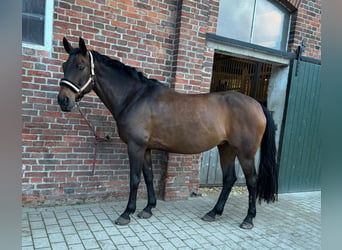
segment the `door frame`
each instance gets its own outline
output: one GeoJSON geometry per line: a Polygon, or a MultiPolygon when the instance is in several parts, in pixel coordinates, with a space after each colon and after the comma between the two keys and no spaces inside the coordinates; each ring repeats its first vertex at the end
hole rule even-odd
{"type": "MultiPolygon", "coordinates": [[[[267,104],[268,108],[271,112],[277,128],[276,133],[276,146],[279,148],[281,129],[283,121],[283,116],[285,108],[285,104],[288,82],[289,71],[291,60],[296,57],[295,53],[284,52],[236,40],[207,33],[206,36],[207,46],[215,50],[215,53],[256,61],[272,64],[272,70],[271,77],[269,82],[268,91],[267,104]]],[[[238,184],[244,184],[245,182],[244,176],[240,166],[236,166],[238,182],[238,184]]],[[[202,160],[210,154],[217,158],[213,153],[218,150],[213,149],[206,152],[202,153],[202,160]]],[[[255,164],[258,172],[259,158],[259,154],[257,151],[255,164]]],[[[204,178],[200,178],[200,186],[210,186],[210,184],[203,183],[204,178]]],[[[213,166],[206,166],[211,162],[207,158],[204,163],[206,167],[213,168],[213,166]]],[[[200,175],[204,173],[202,163],[201,161],[200,175]]],[[[218,166],[215,167],[220,169],[219,161],[214,159],[213,162],[218,162],[218,166]]],[[[218,173],[217,169],[212,171],[218,173]]],[[[213,185],[218,185],[217,182],[213,185]]]]}

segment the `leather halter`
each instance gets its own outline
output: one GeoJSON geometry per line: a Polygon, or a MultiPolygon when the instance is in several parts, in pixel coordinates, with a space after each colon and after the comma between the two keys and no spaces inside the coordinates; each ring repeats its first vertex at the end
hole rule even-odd
{"type": "Polygon", "coordinates": [[[74,83],[71,81],[65,78],[62,78],[59,83],[61,87],[61,85],[65,85],[68,87],[77,94],[76,98],[76,102],[77,102],[86,94],[85,90],[91,85],[92,85],[91,88],[92,88],[95,82],[95,72],[94,67],[95,69],[93,57],[92,52],[88,51],[90,62],[91,70],[90,75],[86,83],[80,88],[74,83]]]}

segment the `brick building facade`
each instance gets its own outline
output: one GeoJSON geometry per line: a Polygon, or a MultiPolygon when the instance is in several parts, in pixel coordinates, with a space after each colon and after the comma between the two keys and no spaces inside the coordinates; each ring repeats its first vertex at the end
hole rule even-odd
{"type": "MultiPolygon", "coordinates": [[[[81,108],[102,138],[111,138],[98,143],[95,174],[91,174],[95,147],[93,134],[77,109],[70,113],[61,112],[56,99],[59,87],[58,82],[63,75],[61,65],[67,58],[62,43],[63,36],[76,45],[79,37],[83,37],[90,48],[136,68],[148,77],[157,79],[179,92],[188,93],[209,93],[214,55],[214,49],[207,46],[205,33],[215,33],[219,9],[219,0],[88,0],[54,0],[52,45],[50,50],[39,50],[23,44],[22,55],[22,86],[23,120],[22,139],[23,145],[22,164],[22,185],[23,203],[27,205],[75,203],[126,198],[129,191],[129,167],[126,146],[118,136],[114,120],[109,112],[93,92],[84,97],[80,104],[81,108]]],[[[180,155],[154,151],[153,156],[155,189],[159,197],[167,200],[186,199],[192,191],[196,191],[199,186],[200,155],[180,155]]],[[[321,4],[319,0],[303,1],[292,1],[280,0],[292,14],[288,50],[293,53],[304,38],[307,42],[305,56],[320,59],[320,28],[321,4]]],[[[139,197],[146,197],[145,185],[142,179],[139,189],[139,197]]]]}

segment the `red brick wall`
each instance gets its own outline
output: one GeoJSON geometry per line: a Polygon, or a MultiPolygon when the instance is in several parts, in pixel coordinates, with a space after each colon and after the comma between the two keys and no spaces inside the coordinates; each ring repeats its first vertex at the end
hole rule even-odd
{"type": "MultiPolygon", "coordinates": [[[[62,77],[61,64],[67,57],[62,45],[62,39],[64,35],[77,46],[78,36],[83,37],[90,48],[137,68],[148,76],[166,83],[177,91],[187,93],[204,93],[209,91],[214,50],[206,46],[205,36],[206,32],[215,33],[220,0],[55,0],[52,49],[48,51],[35,50],[24,46],[22,52],[23,127],[22,132],[23,154],[22,179],[23,201],[25,205],[73,203],[121,198],[126,199],[129,191],[128,180],[129,169],[126,145],[119,139],[113,118],[94,93],[85,96],[81,103],[82,110],[95,127],[98,134],[102,137],[109,136],[112,141],[99,143],[95,175],[91,175],[94,152],[93,136],[86,123],[76,109],[71,113],[61,112],[56,100],[58,89],[58,80],[62,77]]],[[[200,156],[170,154],[154,151],[153,155],[155,186],[158,196],[167,200],[184,199],[199,187],[199,176],[200,156]]],[[[293,26],[290,37],[289,50],[294,51],[301,42],[303,38],[307,39],[308,45],[304,55],[320,59],[320,12],[320,0],[300,1],[290,1],[292,6],[300,8],[294,12],[293,26]]],[[[146,196],[144,181],[140,185],[139,197],[146,196]]]]}
{"type": "MultiPolygon", "coordinates": [[[[211,73],[213,61],[214,50],[206,47],[205,33],[216,33],[216,26],[219,1],[199,0],[201,1],[187,0],[183,0],[178,12],[176,23],[176,31],[174,56],[173,65],[173,77],[171,85],[176,91],[186,93],[204,93],[209,92],[210,88],[211,73]]],[[[186,199],[192,191],[196,191],[199,186],[199,177],[200,155],[187,155],[169,154],[164,197],[165,200],[186,199]]]]}
{"type": "Polygon", "coordinates": [[[294,11],[292,20],[289,41],[289,51],[296,52],[298,45],[299,47],[304,39],[307,43],[306,48],[303,54],[305,56],[321,60],[321,0],[289,0],[288,2],[292,3],[298,10],[294,11]]]}
{"type": "MultiPolygon", "coordinates": [[[[179,5],[177,0],[98,0],[94,1],[76,0],[55,0],[52,51],[41,51],[23,47],[22,73],[23,103],[23,176],[22,180],[23,192],[23,202],[28,205],[38,204],[71,203],[109,199],[116,197],[126,198],[129,190],[128,181],[129,168],[126,146],[118,137],[114,120],[95,94],[91,93],[84,98],[81,103],[83,111],[96,128],[97,133],[103,137],[110,136],[111,142],[99,142],[95,176],[91,175],[92,164],[94,152],[93,136],[86,123],[76,109],[71,113],[62,113],[56,101],[58,90],[58,80],[62,77],[61,64],[67,57],[61,42],[64,35],[76,45],[79,35],[85,39],[90,48],[117,59],[142,71],[149,77],[155,78],[168,84],[179,91],[196,93],[209,91],[213,51],[205,47],[205,31],[213,31],[216,23],[212,16],[207,17],[208,13],[217,11],[217,1],[183,1],[183,5],[179,5]]],[[[160,197],[178,198],[188,197],[190,189],[199,187],[198,176],[199,156],[169,156],[165,153],[153,152],[155,187],[160,197]],[[174,186],[174,181],[168,178],[175,175],[182,176],[186,183],[185,187],[174,186]]],[[[145,196],[144,181],[141,182],[139,196],[145,196]]]]}

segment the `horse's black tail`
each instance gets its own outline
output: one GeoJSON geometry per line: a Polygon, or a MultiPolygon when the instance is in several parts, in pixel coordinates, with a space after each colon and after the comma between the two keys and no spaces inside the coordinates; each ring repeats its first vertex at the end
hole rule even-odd
{"type": "Polygon", "coordinates": [[[278,177],[279,167],[276,158],[275,130],[276,130],[275,124],[270,112],[267,108],[261,105],[267,120],[266,127],[262,140],[261,144],[260,155],[260,163],[259,168],[257,188],[256,197],[259,198],[259,202],[260,204],[262,199],[268,203],[277,200],[278,190],[278,177]]]}

